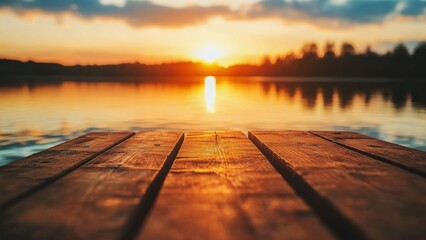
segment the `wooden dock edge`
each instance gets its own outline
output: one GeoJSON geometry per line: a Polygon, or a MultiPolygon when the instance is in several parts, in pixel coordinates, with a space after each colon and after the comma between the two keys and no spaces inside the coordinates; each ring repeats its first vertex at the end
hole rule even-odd
{"type": "MultiPolygon", "coordinates": [[[[415,239],[426,235],[426,231],[419,226],[426,221],[426,212],[421,209],[426,192],[425,177],[426,152],[408,148],[352,132],[339,132],[303,131],[249,131],[247,136],[241,136],[255,149],[258,154],[266,158],[265,162],[271,165],[296,194],[312,211],[315,218],[321,222],[321,226],[338,239],[395,239],[408,238],[415,239]],[[336,188],[330,192],[324,191],[324,186],[329,187],[333,180],[326,178],[322,180],[321,173],[336,177],[336,170],[341,170],[342,181],[336,180],[336,188]],[[354,197],[353,201],[366,201],[365,209],[371,211],[370,215],[379,216],[376,218],[362,216],[365,212],[357,214],[364,207],[352,205],[350,197],[354,197]],[[372,169],[385,175],[371,174],[363,169],[372,169]],[[320,165],[327,162],[336,164],[336,168],[320,165]],[[366,183],[370,184],[364,191],[362,185],[366,183]],[[387,207],[381,209],[380,203],[384,203],[387,207]],[[391,213],[385,213],[385,209],[392,209],[391,213]],[[394,192],[399,192],[401,197],[396,196],[394,192]],[[307,162],[309,167],[302,170],[307,162]],[[347,162],[345,166],[339,166],[343,162],[347,162]],[[376,223],[385,220],[386,224],[376,223]],[[299,157],[301,162],[296,162],[299,157]],[[311,160],[322,160],[317,162],[311,160]],[[394,180],[390,181],[392,175],[394,180]],[[354,211],[350,210],[354,206],[354,211]]],[[[2,232],[15,224],[21,224],[19,228],[25,229],[26,220],[23,216],[20,206],[25,206],[23,212],[32,207],[32,200],[35,194],[40,201],[47,190],[62,191],[57,185],[70,177],[71,173],[90,165],[97,167],[111,168],[114,161],[95,160],[100,157],[116,153],[126,149],[119,146],[131,139],[138,139],[133,132],[117,132],[117,136],[101,144],[102,140],[93,142],[98,147],[91,152],[85,152],[84,141],[74,145],[75,149],[71,151],[67,149],[72,141],[76,142],[85,138],[88,134],[58,145],[0,168],[0,180],[7,179],[6,184],[14,181],[12,174],[24,168],[26,178],[17,178],[18,183],[35,177],[35,182],[12,191],[6,186],[5,191],[9,196],[0,197],[0,237],[5,236],[2,232]],[[25,159],[31,164],[53,165],[61,162],[67,154],[77,154],[73,161],[51,172],[41,168],[25,168],[25,159]],[[14,217],[17,212],[22,218],[14,222],[9,220],[8,216],[14,217]],[[50,173],[38,179],[37,171],[50,173]],[[50,157],[56,153],[60,153],[58,157],[50,157]],[[44,153],[48,160],[43,160],[44,153]]],[[[118,239],[139,239],[141,231],[148,222],[158,200],[167,178],[186,141],[186,132],[175,132],[178,136],[172,146],[164,152],[163,162],[151,179],[132,211],[126,214],[125,223],[120,231],[114,233],[118,239]]],[[[218,133],[239,135],[228,131],[208,131],[214,133],[218,144],[218,133]]],[[[225,148],[218,145],[216,150],[222,159],[225,148]]],[[[133,143],[127,146],[131,149],[138,146],[133,143]]],[[[209,151],[205,145],[200,152],[209,151]]],[[[151,146],[160,146],[160,142],[155,142],[151,146]]],[[[192,143],[202,145],[204,140],[192,143]]],[[[19,236],[33,237],[30,233],[19,236]]],[[[231,144],[230,152],[236,147],[231,144]]],[[[119,155],[117,155],[113,160],[119,160],[119,155]]],[[[200,135],[204,132],[192,132],[200,135]]],[[[150,172],[150,167],[144,168],[150,172]]]]}

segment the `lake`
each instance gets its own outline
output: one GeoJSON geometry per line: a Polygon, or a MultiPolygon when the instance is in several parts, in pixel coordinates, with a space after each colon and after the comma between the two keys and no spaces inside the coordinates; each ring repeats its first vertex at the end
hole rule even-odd
{"type": "Polygon", "coordinates": [[[10,79],[14,84],[0,84],[0,166],[91,131],[114,131],[129,130],[133,131],[200,130],[240,130],[246,132],[250,130],[325,130],[354,131],[388,141],[419,149],[426,150],[426,83],[408,83],[386,80],[327,79],[244,77],[205,77],[186,79],[127,79],[120,81],[104,78],[90,78],[68,79],[50,77],[49,80],[10,79]]]}

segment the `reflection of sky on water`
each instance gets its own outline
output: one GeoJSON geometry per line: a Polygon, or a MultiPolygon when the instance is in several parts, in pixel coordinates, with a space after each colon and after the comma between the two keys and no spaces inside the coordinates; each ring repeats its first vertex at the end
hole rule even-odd
{"type": "Polygon", "coordinates": [[[370,136],[416,148],[426,150],[426,98],[424,94],[425,84],[358,83],[335,84],[329,83],[304,83],[253,81],[246,83],[218,77],[215,81],[202,78],[197,82],[185,83],[159,82],[129,83],[97,82],[66,82],[54,84],[28,84],[0,87],[0,165],[49,147],[58,143],[91,131],[112,130],[131,130],[135,131],[148,130],[263,130],[295,129],[302,130],[345,130],[356,131],[370,136]]]}

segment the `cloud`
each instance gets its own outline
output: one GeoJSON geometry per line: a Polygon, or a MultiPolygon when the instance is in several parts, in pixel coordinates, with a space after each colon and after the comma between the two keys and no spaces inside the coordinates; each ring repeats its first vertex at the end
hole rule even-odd
{"type": "Polygon", "coordinates": [[[425,15],[426,13],[426,1],[424,0],[419,1],[417,0],[409,0],[405,1],[401,1],[400,5],[401,7],[400,15],[410,16],[425,15]]]}
{"type": "Polygon", "coordinates": [[[209,7],[191,6],[183,8],[176,8],[159,5],[145,1],[128,1],[124,6],[110,5],[105,5],[96,0],[0,0],[0,8],[8,8],[19,14],[35,11],[40,11],[49,14],[56,14],[71,13],[75,15],[86,19],[101,18],[109,18],[122,20],[131,25],[136,27],[147,26],[154,26],[177,27],[202,23],[215,16],[226,16],[231,13],[227,6],[213,6],[209,7]]]}
{"type": "Polygon", "coordinates": [[[382,22],[388,17],[398,15],[412,16],[425,15],[426,1],[420,0],[315,0],[263,0],[252,7],[246,14],[250,17],[269,17],[273,16],[291,20],[306,20],[314,22],[320,20],[330,20],[345,23],[378,23],[382,22]]]}
{"type": "MultiPolygon", "coordinates": [[[[147,1],[130,1],[120,0],[118,4],[103,4],[98,0],[0,0],[0,8],[7,8],[19,14],[36,11],[48,14],[58,14],[69,13],[87,19],[100,18],[117,19],[136,27],[150,26],[173,27],[201,24],[213,17],[222,17],[227,19],[248,20],[266,18],[276,18],[288,21],[302,21],[314,24],[322,24],[328,21],[341,25],[352,24],[380,23],[393,16],[417,17],[426,15],[426,0],[263,0],[240,9],[232,9],[226,5],[200,6],[189,6],[178,8],[157,4],[147,1]]],[[[104,0],[101,2],[118,2],[104,0]]]]}

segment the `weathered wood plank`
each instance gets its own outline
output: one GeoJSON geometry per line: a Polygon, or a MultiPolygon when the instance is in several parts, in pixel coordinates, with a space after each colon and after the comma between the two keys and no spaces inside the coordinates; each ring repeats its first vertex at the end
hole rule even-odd
{"type": "MultiPolygon", "coordinates": [[[[357,234],[361,237],[376,239],[423,239],[426,235],[426,209],[423,205],[426,201],[426,183],[422,177],[373,159],[306,132],[290,131],[282,132],[249,132],[249,137],[291,183],[297,190],[315,209],[328,215],[330,219],[340,219],[344,222],[355,224],[348,227],[349,232],[342,231],[344,226],[337,226],[338,235],[343,238],[354,238],[352,234],[357,234]]],[[[339,221],[330,221],[331,224],[339,224],[339,221]]]]}
{"type": "Polygon", "coordinates": [[[6,208],[11,204],[28,195],[59,178],[102,153],[112,147],[134,134],[130,132],[115,132],[111,133],[99,132],[93,132],[58,145],[30,156],[14,162],[5,166],[0,167],[0,209],[6,208]]]}
{"type": "Polygon", "coordinates": [[[346,147],[364,154],[390,164],[397,166],[424,177],[426,176],[426,152],[383,141],[353,132],[334,132],[314,131],[312,133],[336,143],[340,144],[346,147]]]}
{"type": "Polygon", "coordinates": [[[152,132],[145,132],[137,134],[115,147],[31,196],[0,213],[0,239],[117,239],[129,235],[124,231],[134,231],[132,227],[139,226],[145,215],[156,194],[183,140],[183,133],[172,132],[168,133],[152,132]]]}
{"type": "Polygon", "coordinates": [[[191,132],[186,135],[185,141],[166,179],[155,204],[137,239],[284,239],[328,239],[333,238],[314,214],[248,139],[240,132],[191,132]]]}

